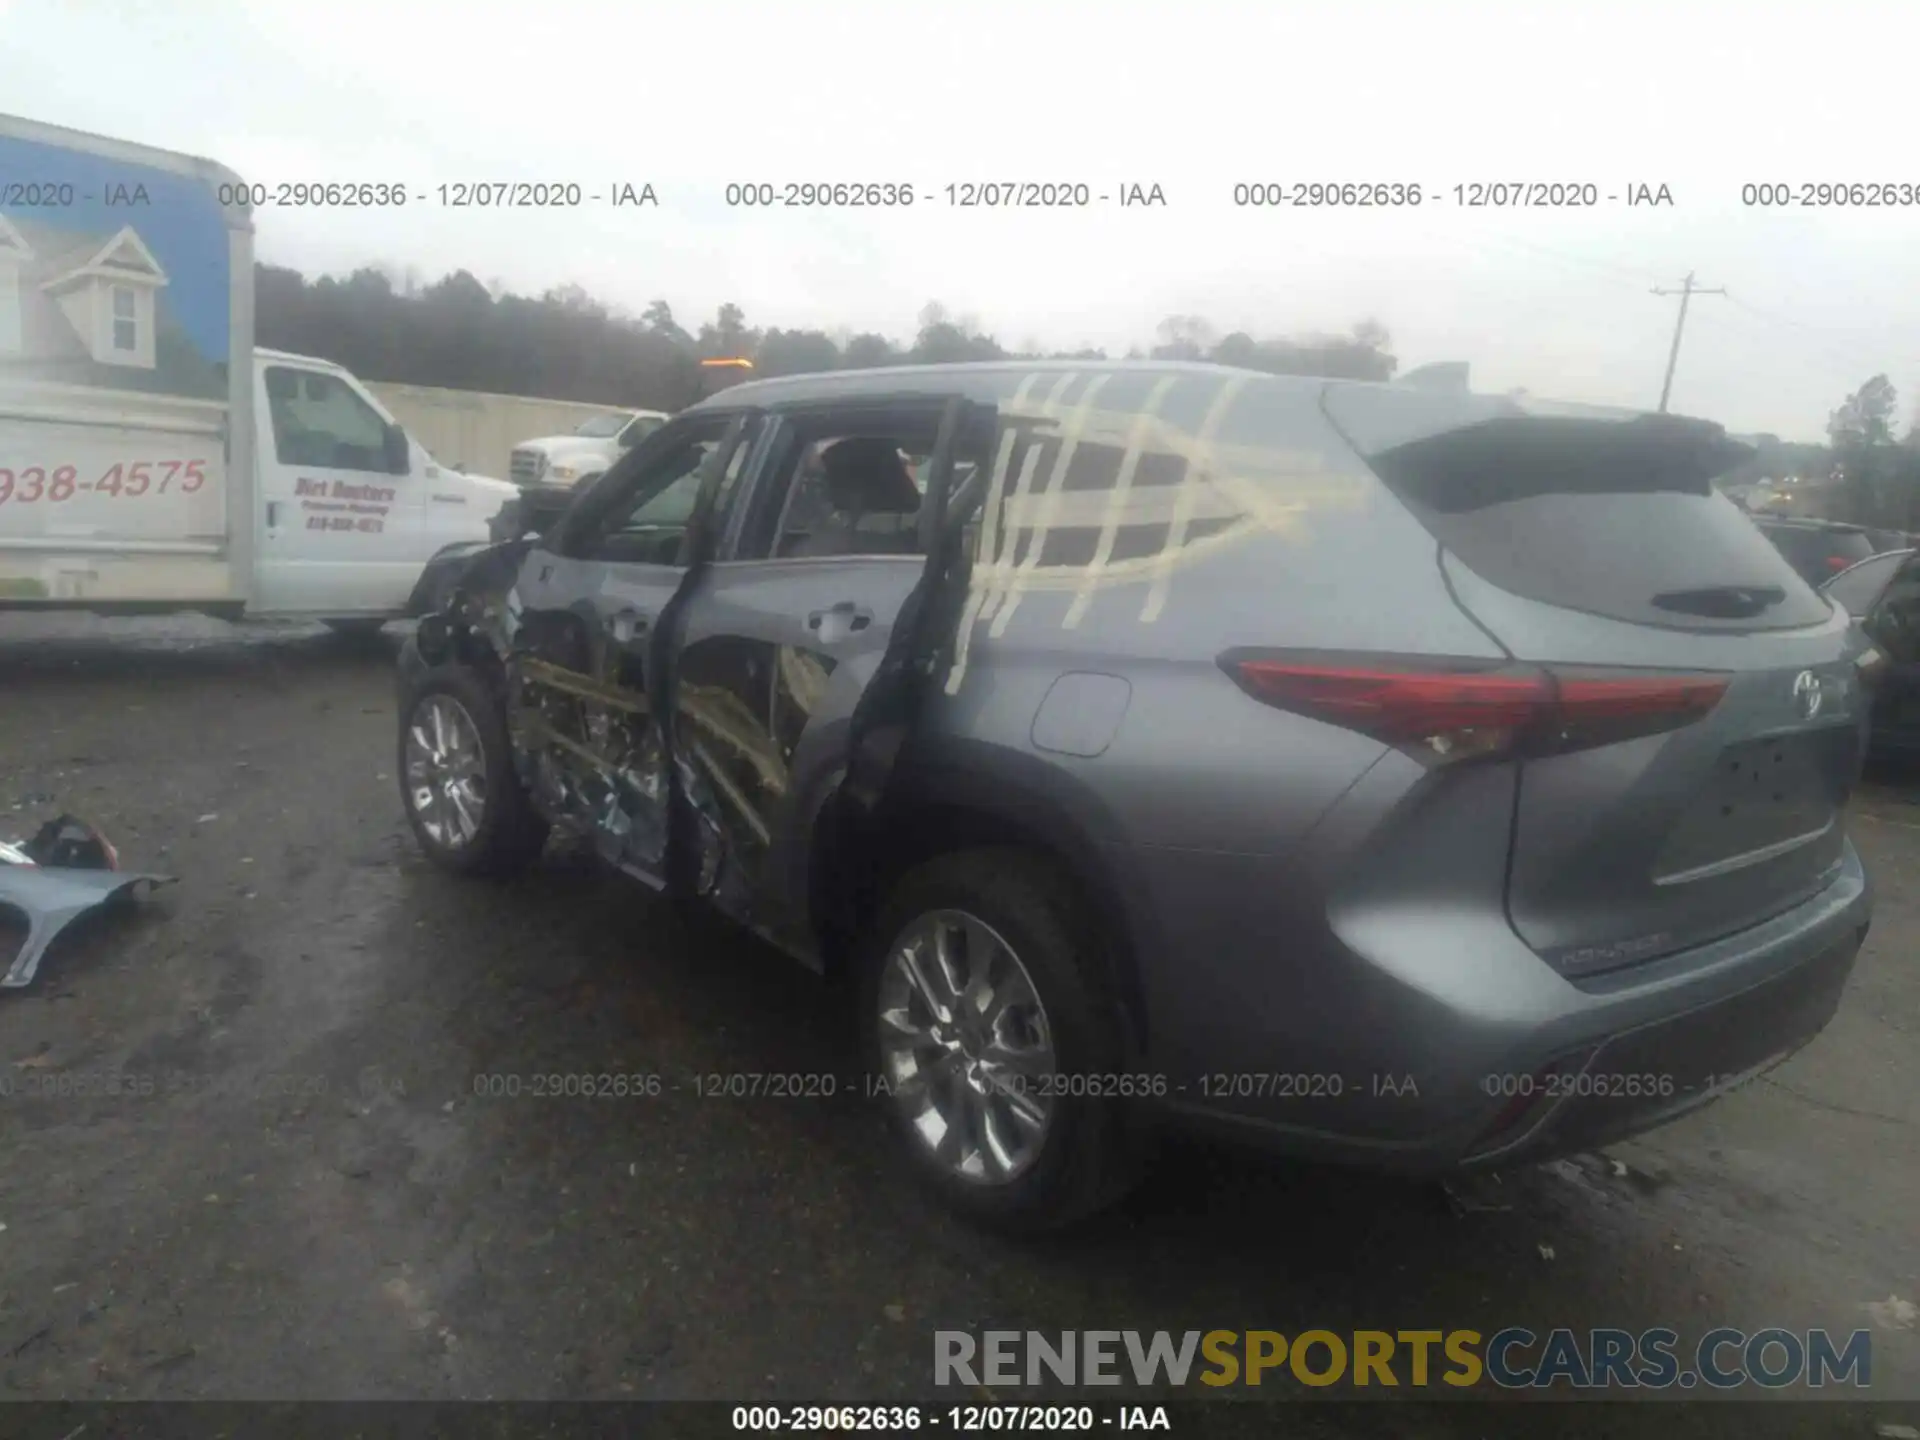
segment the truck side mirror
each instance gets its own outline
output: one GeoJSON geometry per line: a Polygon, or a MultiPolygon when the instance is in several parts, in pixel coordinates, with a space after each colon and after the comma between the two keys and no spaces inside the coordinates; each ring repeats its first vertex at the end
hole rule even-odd
{"type": "Polygon", "coordinates": [[[409,473],[411,468],[411,457],[409,441],[405,431],[399,424],[388,424],[384,436],[384,456],[389,474],[402,475],[409,473]]]}

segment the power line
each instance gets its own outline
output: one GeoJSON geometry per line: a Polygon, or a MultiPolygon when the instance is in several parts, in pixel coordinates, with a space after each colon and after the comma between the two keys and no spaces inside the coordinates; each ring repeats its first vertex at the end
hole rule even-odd
{"type": "MultiPolygon", "coordinates": [[[[1920,356],[1881,354],[1877,360],[1869,357],[1878,344],[1855,333],[1846,334],[1752,306],[1725,288],[1709,291],[1696,285],[1691,292],[1722,294],[1746,319],[1798,332],[1808,338],[1799,346],[1781,352],[1804,362],[1822,358],[1828,363],[1809,367],[1839,377],[1855,377],[1862,372],[1884,372],[1890,370],[1920,370],[1920,356]]],[[[1466,241],[1468,247],[1490,257],[1496,248],[1511,255],[1523,255],[1586,271],[1591,278],[1607,276],[1640,284],[1658,275],[1655,271],[1608,262],[1531,243],[1512,236],[1483,234],[1466,241]]],[[[1675,290],[1655,290],[1659,294],[1683,294],[1675,290]]],[[[1671,362],[1666,383],[1670,386],[1672,373],[1671,362]]]]}
{"type": "Polygon", "coordinates": [[[1849,371],[1874,370],[1920,370],[1920,357],[1903,354],[1889,355],[1883,351],[1869,359],[1869,350],[1879,350],[1878,343],[1855,333],[1843,333],[1763,310],[1743,301],[1739,296],[1729,293],[1727,299],[1735,308],[1760,321],[1798,331],[1817,342],[1814,347],[1823,351],[1829,359],[1849,371]]]}
{"type": "MultiPolygon", "coordinates": [[[[1854,333],[1844,333],[1756,307],[1725,288],[1711,292],[1696,286],[1693,293],[1714,293],[1724,295],[1732,305],[1751,318],[1770,324],[1797,330],[1827,345],[1827,354],[1849,371],[1877,363],[1866,358],[1877,343],[1854,333]],[[1842,359],[1842,350],[1833,348],[1835,343],[1855,347],[1852,359],[1842,359]]],[[[1518,256],[1522,254],[1585,270],[1596,276],[1606,275],[1637,284],[1660,278],[1658,272],[1648,268],[1623,265],[1555,249],[1504,235],[1479,235],[1467,243],[1473,248],[1496,247],[1518,256]]],[[[1920,368],[1920,358],[1905,355],[1892,357],[1896,367],[1920,368]]],[[[1664,294],[1678,294],[1678,291],[1655,291],[1664,294]]]]}
{"type": "Polygon", "coordinates": [[[1705,289],[1696,285],[1693,272],[1689,272],[1684,279],[1682,288],[1678,290],[1653,289],[1651,293],[1664,296],[1678,294],[1681,298],[1680,306],[1658,409],[1660,413],[1666,413],[1674,372],[1691,295],[1695,293],[1725,295],[1724,288],[1705,289]]]}
{"type": "Polygon", "coordinates": [[[1612,275],[1637,284],[1644,284],[1648,280],[1661,278],[1660,273],[1648,268],[1626,266],[1584,255],[1579,255],[1543,246],[1508,235],[1487,235],[1479,238],[1515,251],[1604,274],[1612,275]]]}

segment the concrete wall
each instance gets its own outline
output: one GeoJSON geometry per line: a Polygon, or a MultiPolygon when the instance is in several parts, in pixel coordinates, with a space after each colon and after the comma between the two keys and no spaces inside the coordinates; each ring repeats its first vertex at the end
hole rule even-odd
{"type": "Polygon", "coordinates": [[[395,419],[444,466],[462,465],[470,473],[502,479],[509,478],[511,448],[527,439],[570,432],[585,420],[615,407],[369,381],[367,386],[392,413],[395,419]]]}

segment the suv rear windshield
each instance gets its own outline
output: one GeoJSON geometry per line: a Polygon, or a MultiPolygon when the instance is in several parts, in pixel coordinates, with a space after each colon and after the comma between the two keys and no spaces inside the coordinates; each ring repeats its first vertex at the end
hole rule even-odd
{"type": "Polygon", "coordinates": [[[1716,427],[1652,417],[1628,422],[1531,416],[1493,419],[1394,448],[1371,458],[1374,469],[1448,550],[1482,578],[1512,593],[1575,610],[1668,628],[1738,630],[1793,628],[1823,622],[1831,611],[1737,506],[1713,489],[1710,480],[1743,457],[1716,427]]]}

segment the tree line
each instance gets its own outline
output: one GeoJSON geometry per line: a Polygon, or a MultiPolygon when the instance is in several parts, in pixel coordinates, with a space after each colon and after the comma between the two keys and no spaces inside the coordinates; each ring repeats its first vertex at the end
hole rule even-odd
{"type": "MultiPolygon", "coordinates": [[[[461,269],[427,284],[412,272],[367,266],[344,277],[307,278],[297,270],[260,264],[256,268],[257,331],[261,345],[329,358],[367,379],[638,408],[678,411],[726,380],[747,378],[748,372],[702,370],[702,359],[748,358],[756,376],[771,376],[905,364],[1012,359],[1107,359],[1104,350],[1047,351],[1034,341],[1005,347],[971,316],[953,314],[936,301],[921,309],[911,340],[867,332],[752,327],[739,305],[722,304],[712,319],[685,328],[664,299],[630,315],[571,284],[523,297],[461,269]]],[[[1814,503],[1832,518],[1920,531],[1920,426],[1896,438],[1897,393],[1886,376],[1878,374],[1849,396],[1830,416],[1827,444],[1797,444],[1761,435],[1752,459],[1721,480],[1727,486],[1797,475],[1823,492],[1814,503]]],[[[1270,373],[1383,381],[1399,369],[1386,327],[1367,319],[1345,334],[1256,339],[1248,330],[1221,330],[1202,317],[1176,314],[1159,324],[1152,344],[1131,349],[1124,358],[1208,360],[1270,373]]]]}
{"type": "MultiPolygon", "coordinates": [[[[1045,351],[1037,342],[1006,348],[975,320],[932,301],[920,311],[911,340],[898,340],[878,333],[751,327],[739,305],[722,304],[712,319],[686,329],[665,300],[656,300],[635,316],[598,300],[576,285],[559,286],[537,297],[517,295],[460,270],[425,285],[410,273],[369,266],[344,277],[308,278],[293,268],[256,265],[256,330],[261,345],[332,359],[365,379],[668,411],[680,409],[714,389],[716,371],[701,368],[704,359],[747,358],[759,377],[893,365],[1010,359],[1107,359],[1105,350],[1045,351]]],[[[1387,381],[1397,369],[1386,328],[1370,320],[1344,334],[1257,339],[1244,330],[1221,332],[1199,317],[1174,316],[1159,325],[1155,344],[1129,351],[1126,358],[1207,359],[1272,373],[1387,381]]]]}
{"type": "Polygon", "coordinates": [[[1813,489],[1797,506],[1826,518],[1891,529],[1920,532],[1920,420],[1910,424],[1903,437],[1898,432],[1898,393],[1886,374],[1879,374],[1866,381],[1829,414],[1826,445],[1784,442],[1769,434],[1753,438],[1757,453],[1720,482],[1727,487],[1794,478],[1813,489]]]}

